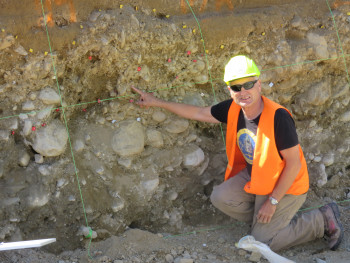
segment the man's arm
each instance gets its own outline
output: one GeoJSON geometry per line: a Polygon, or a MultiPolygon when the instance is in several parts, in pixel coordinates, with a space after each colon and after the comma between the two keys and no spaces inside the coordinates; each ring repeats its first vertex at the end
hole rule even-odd
{"type": "MultiPolygon", "coordinates": [[[[285,166],[275,187],[271,195],[278,201],[280,201],[293,183],[301,168],[301,163],[299,155],[299,144],[295,146],[281,151],[280,152],[282,156],[286,162],[285,166]]],[[[269,199],[267,199],[260,209],[258,213],[257,218],[259,223],[269,223],[276,209],[276,205],[272,205],[269,199]]]]}
{"type": "Polygon", "coordinates": [[[159,107],[165,109],[178,115],[185,118],[205,122],[214,123],[218,123],[220,122],[211,115],[211,106],[205,107],[200,107],[192,105],[185,104],[165,101],[157,98],[152,95],[152,94],[144,92],[134,87],[131,88],[140,95],[140,99],[136,103],[142,107],[159,107]]]}
{"type": "Polygon", "coordinates": [[[291,148],[283,150],[280,152],[286,162],[285,168],[284,169],[271,195],[276,199],[280,201],[285,194],[292,185],[301,168],[301,165],[299,149],[299,144],[291,148]]]}

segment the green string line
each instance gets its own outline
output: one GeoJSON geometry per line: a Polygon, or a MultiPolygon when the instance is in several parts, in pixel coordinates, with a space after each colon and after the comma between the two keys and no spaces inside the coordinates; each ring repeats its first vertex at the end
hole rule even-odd
{"type": "Polygon", "coordinates": [[[179,234],[173,235],[169,235],[162,238],[166,239],[176,237],[186,236],[199,233],[201,232],[212,231],[222,229],[230,228],[236,226],[238,224],[240,224],[240,222],[238,222],[233,224],[227,225],[223,225],[211,228],[206,229],[202,229],[189,232],[187,232],[179,234]]]}
{"type": "MultiPolygon", "coordinates": [[[[162,238],[166,239],[180,237],[192,235],[194,235],[198,233],[203,232],[213,231],[221,229],[228,229],[236,226],[240,226],[244,224],[243,222],[238,221],[238,222],[228,225],[223,225],[211,228],[206,229],[202,229],[193,231],[174,235],[169,235],[162,238]]],[[[318,205],[320,206],[316,206],[298,210],[298,212],[307,211],[307,210],[316,209],[321,207],[324,205],[318,205]]],[[[350,202],[350,198],[346,200],[334,202],[340,204],[338,203],[350,202]]]]}
{"type": "MultiPolygon", "coordinates": [[[[287,65],[286,65],[275,67],[264,69],[261,70],[261,72],[272,70],[283,68],[290,67],[298,65],[301,65],[310,63],[314,63],[322,61],[333,60],[331,59],[336,59],[344,57],[344,54],[342,56],[336,57],[326,58],[324,59],[310,60],[305,61],[291,64],[287,65]]],[[[346,55],[345,56],[350,56],[350,54],[346,55]]]]}
{"type": "MultiPolygon", "coordinates": [[[[94,101],[78,103],[80,104],[74,104],[66,106],[59,107],[41,110],[37,111],[33,111],[25,113],[20,113],[20,114],[3,117],[0,118],[0,120],[14,117],[18,117],[22,114],[30,115],[35,114],[42,112],[60,109],[72,108],[73,107],[85,105],[90,104],[97,103],[100,101],[96,100],[94,101]]],[[[130,95],[126,95],[115,97],[113,97],[105,99],[101,99],[100,102],[124,98],[129,98],[137,96],[137,94],[132,94],[130,95]]],[[[177,86],[163,88],[161,89],[157,89],[147,92],[154,93],[152,92],[157,92],[165,90],[168,90],[181,87],[186,86],[185,84],[177,86]]],[[[205,82],[195,82],[191,84],[193,84],[197,85],[198,84],[205,84],[205,82]]]]}
{"type": "Polygon", "coordinates": [[[188,1],[189,0],[186,0],[187,3],[195,19],[198,26],[202,42],[204,51],[204,53],[206,61],[208,72],[211,85],[214,97],[214,100],[216,104],[217,102],[215,92],[215,90],[213,86],[213,80],[211,74],[211,70],[210,70],[208,57],[206,51],[205,43],[202,32],[199,21],[198,20],[193,10],[188,1]]]}
{"type": "MultiPolygon", "coordinates": [[[[300,212],[305,211],[318,208],[322,207],[324,205],[318,205],[320,206],[308,207],[310,208],[301,209],[297,212],[300,212]]],[[[349,202],[350,200],[350,199],[346,199],[346,200],[339,201],[335,201],[335,203],[340,204],[340,203],[349,202]]]]}
{"type": "MultiPolygon", "coordinates": [[[[78,104],[74,104],[66,106],[35,111],[25,113],[21,113],[16,115],[11,115],[3,117],[0,118],[0,120],[5,119],[16,117],[18,117],[22,114],[26,114],[28,115],[35,114],[41,112],[54,110],[58,109],[69,108],[95,103],[98,103],[98,101],[91,101],[89,102],[83,102],[78,104]]],[[[329,60],[336,59],[344,57],[350,57],[350,54],[345,54],[344,56],[334,57],[330,58],[313,60],[307,61],[276,67],[266,69],[262,69],[261,72],[266,71],[273,70],[281,68],[291,67],[297,65],[312,63],[329,60]]],[[[109,98],[99,100],[102,102],[104,101],[117,99],[135,97],[134,93],[133,95],[127,95],[109,98]]],[[[185,86],[184,84],[182,85],[168,87],[160,89],[153,90],[147,92],[155,92],[164,90],[168,90],[185,86]]],[[[205,84],[205,82],[192,82],[189,84],[205,84]]],[[[224,81],[220,78],[213,78],[212,81],[224,81]]]]}
{"type": "MultiPolygon", "coordinates": [[[[84,203],[84,201],[81,188],[78,174],[76,165],[72,146],[69,132],[68,125],[65,113],[64,107],[62,107],[62,111],[66,128],[67,131],[70,148],[76,176],[78,188],[79,189],[82,206],[85,219],[86,223],[86,226],[89,227],[85,208],[84,203]]],[[[63,106],[63,103],[59,85],[55,65],[54,58],[52,50],[51,45],[46,19],[43,3],[43,1],[41,0],[42,9],[43,17],[45,25],[47,36],[50,52],[51,55],[53,68],[57,86],[58,91],[60,99],[61,106],[63,106]]],[[[90,253],[90,247],[89,245],[88,252],[88,253],[91,258],[90,253]]],[[[92,235],[90,235],[90,242],[91,244],[92,235]]],[[[90,227],[90,231],[91,233],[91,229],[90,227]]]]}
{"type": "MultiPolygon", "coordinates": [[[[214,97],[214,102],[217,103],[217,101],[215,91],[213,84],[213,80],[211,74],[208,57],[206,51],[205,43],[202,32],[200,24],[193,10],[188,1],[189,0],[186,0],[187,4],[191,11],[195,19],[198,26],[202,42],[204,50],[204,53],[206,61],[208,72],[212,89],[214,97]]],[[[222,124],[220,121],[220,128],[223,142],[226,149],[226,143],[224,134],[222,124]]]]}
{"type": "Polygon", "coordinates": [[[326,0],[327,5],[331,14],[334,25],[336,32],[339,44],[342,54],[343,60],[344,58],[344,63],[347,76],[348,82],[350,85],[350,80],[349,73],[348,71],[346,62],[344,53],[343,48],[342,42],[341,42],[337,26],[334,16],[329,4],[328,0],[326,0]]]}

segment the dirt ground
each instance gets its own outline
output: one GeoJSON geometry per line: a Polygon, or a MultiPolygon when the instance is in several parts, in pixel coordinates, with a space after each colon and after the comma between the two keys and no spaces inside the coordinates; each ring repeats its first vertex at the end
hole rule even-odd
{"type": "MultiPolygon", "coordinates": [[[[242,237],[249,234],[249,226],[230,219],[222,215],[217,210],[212,213],[223,218],[223,225],[202,224],[206,220],[186,219],[186,224],[178,236],[171,233],[153,233],[152,229],[134,229],[130,228],[120,236],[113,236],[101,241],[94,241],[90,243],[89,238],[84,241],[84,248],[55,255],[47,252],[54,244],[42,249],[29,249],[14,251],[0,252],[0,262],[28,263],[33,262],[43,263],[104,262],[125,263],[148,262],[194,262],[199,263],[244,262],[267,262],[266,260],[236,248],[235,244],[242,237]]],[[[85,22],[87,18],[93,10],[118,8],[127,2],[137,8],[141,6],[145,8],[156,9],[160,16],[169,14],[172,18],[174,23],[182,23],[182,21],[190,21],[194,23],[192,15],[187,7],[185,13],[181,9],[181,1],[159,0],[146,1],[138,0],[129,1],[89,0],[72,0],[76,11],[76,21],[73,17],[69,0],[52,1],[53,24],[49,29],[53,49],[59,51],[68,47],[76,37],[81,28],[81,23],[85,22]]],[[[26,50],[33,49],[34,54],[48,50],[46,33],[43,29],[41,17],[41,3],[37,0],[0,0],[0,28],[17,37],[19,42],[26,50]]],[[[322,239],[281,252],[282,255],[296,262],[302,262],[309,263],[313,262],[342,263],[350,262],[350,202],[340,203],[341,218],[345,229],[344,237],[341,247],[336,251],[327,250],[326,242],[322,239]]],[[[201,13],[203,28],[209,46],[221,39],[225,39],[225,32],[220,32],[220,16],[229,16],[237,12],[242,12],[246,9],[265,7],[290,3],[297,5],[300,1],[267,0],[261,1],[238,0],[233,2],[234,7],[232,11],[226,1],[222,1],[221,14],[215,8],[215,1],[208,1],[205,12],[201,13]],[[206,16],[218,16],[215,26],[206,23],[206,16]]],[[[311,6],[303,11],[302,17],[307,16],[320,15],[314,10],[323,11],[328,10],[325,1],[320,0],[321,6],[311,6]]],[[[310,201],[306,204],[305,208],[317,205],[317,197],[311,193],[309,197],[310,201]]],[[[199,11],[201,1],[195,1],[195,12],[199,11]]],[[[7,65],[15,65],[15,61],[10,61],[7,65]]],[[[5,62],[0,62],[3,67],[5,62]]],[[[345,5],[341,8],[350,7],[345,5]]],[[[318,2],[313,0],[313,4],[318,2]]]]}
{"type": "MultiPolygon", "coordinates": [[[[235,263],[254,262],[269,262],[261,256],[237,248],[235,245],[240,238],[248,234],[249,226],[239,222],[227,220],[225,225],[192,226],[184,227],[183,234],[173,235],[166,233],[154,233],[137,229],[129,229],[123,235],[111,237],[103,241],[90,243],[87,239],[85,249],[64,252],[59,255],[55,255],[45,252],[45,249],[30,249],[14,251],[0,252],[0,262],[6,262],[27,263],[31,262],[46,263],[101,262],[107,263],[111,262],[115,263],[172,262],[224,263],[223,262],[235,263]]],[[[350,258],[349,239],[349,231],[347,230],[341,247],[336,251],[330,251],[327,247],[325,240],[321,239],[280,252],[279,254],[295,262],[302,263],[320,263],[324,262],[331,263],[348,263],[350,258]]],[[[349,229],[349,223],[350,207],[341,207],[341,211],[343,223],[346,229],[349,229]]]]}

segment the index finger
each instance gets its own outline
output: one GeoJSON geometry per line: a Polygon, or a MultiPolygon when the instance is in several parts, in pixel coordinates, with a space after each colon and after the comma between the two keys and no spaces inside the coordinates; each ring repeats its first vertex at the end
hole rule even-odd
{"type": "Polygon", "coordinates": [[[141,95],[145,92],[142,92],[142,91],[138,89],[133,86],[131,86],[132,89],[139,94],[141,95]]]}

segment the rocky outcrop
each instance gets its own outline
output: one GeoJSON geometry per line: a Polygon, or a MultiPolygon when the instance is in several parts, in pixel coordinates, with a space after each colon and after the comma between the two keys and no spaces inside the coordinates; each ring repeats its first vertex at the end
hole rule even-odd
{"type": "MultiPolygon", "coordinates": [[[[82,21],[79,33],[73,43],[67,43],[63,50],[54,50],[51,56],[42,52],[31,52],[13,36],[1,35],[0,48],[1,63],[0,72],[0,148],[0,184],[5,185],[7,190],[0,191],[0,240],[10,239],[15,235],[25,238],[44,234],[56,236],[59,240],[58,249],[72,248],[81,244],[80,238],[90,229],[82,227],[85,215],[97,238],[122,231],[129,226],[143,226],[168,232],[180,230],[188,218],[196,218],[197,222],[218,222],[225,217],[211,208],[209,198],[212,187],[222,181],[226,163],[225,149],[220,126],[181,119],[173,114],[157,108],[141,109],[133,102],[139,98],[130,90],[131,85],[152,93],[159,98],[201,106],[208,106],[229,98],[225,85],[221,80],[224,66],[230,57],[237,54],[246,54],[253,58],[262,70],[261,78],[263,94],[287,107],[294,116],[300,141],[307,160],[311,179],[311,195],[338,200],[345,199],[348,193],[350,152],[350,95],[343,57],[339,49],[328,10],[305,3],[300,6],[313,15],[302,17],[290,12],[290,6],[275,6],[270,9],[253,9],[216,16],[209,13],[200,21],[205,43],[205,50],[195,21],[190,15],[169,17],[145,7],[136,8],[126,3],[122,9],[94,11],[87,21],[82,21]],[[85,211],[80,208],[83,200],[85,211]],[[51,62],[55,63],[56,75],[51,62]],[[82,200],[79,191],[81,186],[82,200]]],[[[334,12],[345,55],[350,52],[349,28],[346,13],[334,12]]]]}
{"type": "Polygon", "coordinates": [[[56,91],[49,87],[46,87],[40,91],[39,98],[44,104],[52,105],[61,103],[60,102],[60,98],[59,94],[56,93],[56,91]]]}
{"type": "Polygon", "coordinates": [[[66,127],[57,121],[53,121],[52,123],[41,129],[37,131],[33,143],[33,149],[37,152],[44,156],[51,157],[60,155],[65,151],[68,139],[68,135],[67,132],[66,127]]]}
{"type": "Polygon", "coordinates": [[[144,149],[145,140],[145,136],[144,131],[142,126],[139,122],[135,121],[120,122],[120,127],[114,135],[111,142],[113,150],[118,154],[123,157],[129,156],[141,153],[144,149]]]}

